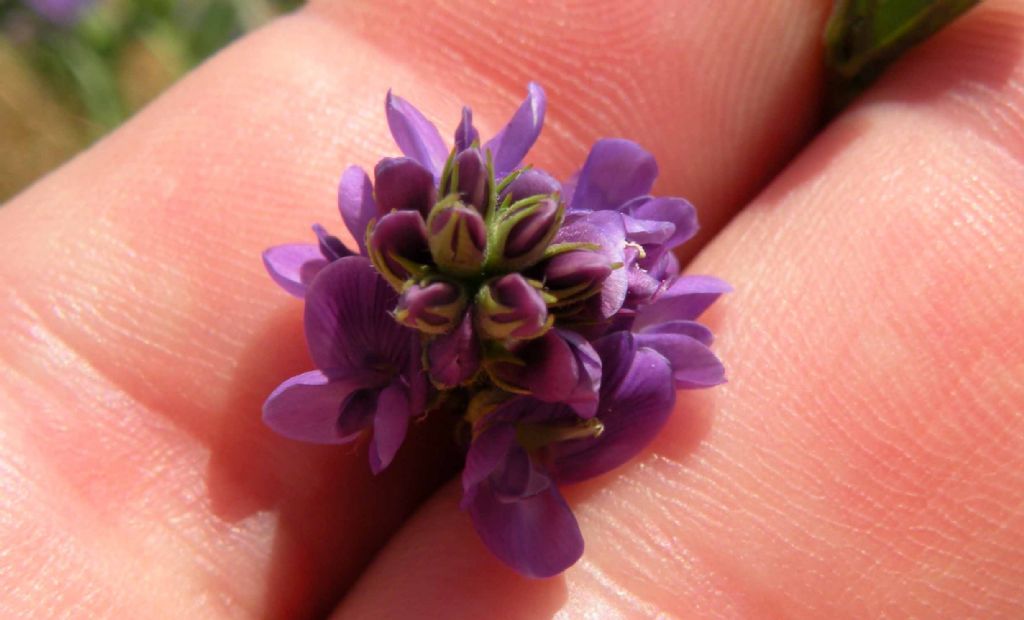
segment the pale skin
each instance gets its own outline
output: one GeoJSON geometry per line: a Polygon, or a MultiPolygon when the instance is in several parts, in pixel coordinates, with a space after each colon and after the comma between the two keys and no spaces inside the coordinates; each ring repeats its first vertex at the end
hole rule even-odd
{"type": "Polygon", "coordinates": [[[1024,611],[1024,137],[1024,2],[992,0],[905,58],[858,103],[820,131],[820,33],[829,3],[822,0],[681,2],[615,1],[603,7],[493,6],[454,0],[434,11],[402,2],[319,2],[241,41],[199,69],[117,132],[10,202],[0,213],[0,363],[0,616],[153,618],[584,617],[1019,617],[1024,611]],[[472,105],[482,136],[496,131],[519,102],[530,79],[544,84],[550,99],[548,121],[530,160],[564,177],[580,164],[595,138],[621,135],[646,145],[660,161],[659,194],[687,196],[698,207],[705,231],[688,246],[689,272],[717,274],[737,287],[707,315],[731,381],[716,389],[681,394],[673,420],[652,447],[613,474],[566,490],[587,540],[584,558],[561,577],[539,581],[520,578],[489,555],[458,506],[457,459],[442,424],[419,423],[391,469],[374,479],[364,447],[321,447],[281,439],[260,424],[261,401],[281,380],[311,367],[301,335],[301,304],[274,288],[258,257],[267,245],[310,239],[313,220],[342,233],[333,197],[342,168],[395,154],[382,113],[387,87],[414,102],[450,136],[462,102],[472,105]]]}

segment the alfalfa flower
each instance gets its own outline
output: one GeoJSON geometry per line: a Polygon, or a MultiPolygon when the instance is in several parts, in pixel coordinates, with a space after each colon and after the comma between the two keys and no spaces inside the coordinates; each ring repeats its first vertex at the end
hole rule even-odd
{"type": "Polygon", "coordinates": [[[543,90],[531,83],[527,97],[502,132],[482,144],[469,109],[464,109],[450,148],[433,125],[408,102],[389,93],[385,105],[388,123],[402,156],[381,159],[372,178],[357,166],[343,172],[338,194],[341,217],[355,239],[348,246],[315,224],[317,243],[276,246],[263,253],[269,274],[288,292],[306,300],[306,338],[317,369],[288,380],[270,395],[263,410],[266,423],[285,436],[313,442],[346,442],[369,434],[371,467],[375,473],[387,466],[401,445],[410,419],[461,406],[460,437],[467,437],[463,504],[481,538],[495,555],[523,574],[540,577],[557,574],[580,558],[584,539],[557,486],[596,476],[626,462],[646,446],[671,414],[677,388],[707,387],[724,381],[724,368],[710,349],[711,332],[695,320],[729,286],[711,276],[680,276],[672,250],[697,231],[695,209],[683,199],[650,196],[658,167],[649,153],[628,140],[606,139],[596,143],[579,173],[566,182],[521,163],[540,133],[547,105],[543,90]]]}

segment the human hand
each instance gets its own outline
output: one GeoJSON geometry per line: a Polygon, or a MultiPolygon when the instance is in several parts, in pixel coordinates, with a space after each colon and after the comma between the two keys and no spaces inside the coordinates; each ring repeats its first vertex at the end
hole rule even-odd
{"type": "Polygon", "coordinates": [[[1020,613],[1024,539],[1024,380],[1024,214],[1020,211],[1024,4],[992,0],[914,52],[777,174],[814,132],[820,98],[820,34],[828,3],[618,2],[604,7],[489,7],[487,16],[464,1],[428,12],[402,3],[317,3],[245,40],[194,73],[128,125],[0,210],[0,247],[4,247],[0,391],[0,536],[3,616],[218,617],[405,617],[648,616],[1012,616],[1020,613]],[[472,104],[481,133],[492,134],[516,105],[528,80],[543,83],[551,101],[546,127],[531,156],[553,172],[570,173],[597,137],[618,135],[637,141],[656,154],[661,168],[657,193],[686,196],[699,208],[705,232],[686,249],[704,248],[690,271],[717,274],[737,286],[709,315],[731,383],[709,392],[685,393],[669,426],[644,456],[600,479],[565,489],[588,542],[582,562],[557,579],[526,581],[490,556],[457,506],[457,485],[442,486],[458,465],[445,428],[427,422],[417,427],[390,469],[374,479],[362,453],[290,442],[263,428],[258,409],[273,386],[309,366],[301,335],[300,304],[278,293],[258,259],[266,245],[307,238],[309,221],[337,222],[333,194],[342,168],[395,152],[380,111],[390,86],[447,127],[462,102],[472,104]]]}

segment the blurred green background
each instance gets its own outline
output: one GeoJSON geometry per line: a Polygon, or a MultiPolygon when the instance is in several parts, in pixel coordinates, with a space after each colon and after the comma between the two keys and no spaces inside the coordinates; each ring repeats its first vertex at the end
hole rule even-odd
{"type": "Polygon", "coordinates": [[[301,0],[0,0],[0,203],[117,126],[198,63],[240,35],[301,4],[301,0]]]}

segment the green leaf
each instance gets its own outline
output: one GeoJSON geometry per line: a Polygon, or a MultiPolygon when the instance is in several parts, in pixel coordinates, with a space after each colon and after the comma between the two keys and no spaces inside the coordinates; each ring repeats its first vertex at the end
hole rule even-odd
{"type": "Polygon", "coordinates": [[[825,31],[826,61],[828,76],[829,111],[834,114],[868,86],[892,62],[913,46],[925,40],[981,1],[979,0],[836,0],[825,31]]]}

